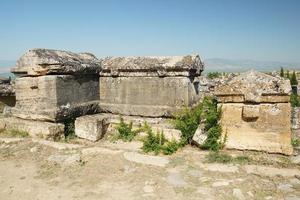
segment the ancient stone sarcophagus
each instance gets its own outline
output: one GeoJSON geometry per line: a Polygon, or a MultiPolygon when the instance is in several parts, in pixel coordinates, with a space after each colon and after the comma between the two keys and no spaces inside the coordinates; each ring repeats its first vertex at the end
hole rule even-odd
{"type": "Polygon", "coordinates": [[[101,62],[94,56],[88,53],[76,54],[71,52],[45,49],[33,49],[24,54],[18,61],[15,68],[12,69],[12,72],[19,76],[16,80],[15,86],[16,94],[16,105],[11,111],[13,116],[25,119],[30,119],[56,122],[65,120],[72,116],[80,116],[89,113],[97,112],[99,99],[99,73],[101,69],[101,62]]]}
{"type": "Polygon", "coordinates": [[[194,81],[195,77],[199,76],[203,70],[203,64],[198,55],[193,56],[190,55],[186,56],[162,57],[109,57],[103,60],[102,65],[102,70],[100,74],[100,109],[105,112],[128,115],[135,115],[152,117],[169,116],[175,111],[184,106],[189,106],[195,103],[199,99],[198,82],[194,81]]]}
{"type": "Polygon", "coordinates": [[[291,155],[293,151],[291,144],[291,107],[289,102],[290,98],[291,87],[289,81],[279,77],[275,77],[259,72],[251,71],[242,74],[228,81],[224,84],[216,88],[216,93],[219,104],[222,110],[221,127],[222,125],[223,137],[227,137],[225,147],[227,148],[240,149],[259,150],[274,153],[279,153],[291,155]]]}

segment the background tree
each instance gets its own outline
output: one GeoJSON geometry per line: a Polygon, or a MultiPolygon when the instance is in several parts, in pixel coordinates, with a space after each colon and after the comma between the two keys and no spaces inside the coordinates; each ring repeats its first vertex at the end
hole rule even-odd
{"type": "Polygon", "coordinates": [[[281,67],[280,74],[281,77],[284,77],[284,71],[283,67],[281,67]]]}
{"type": "Polygon", "coordinates": [[[290,74],[288,69],[286,73],[286,78],[290,79],[290,74]]]}
{"type": "Polygon", "coordinates": [[[293,71],[292,76],[290,80],[292,87],[294,85],[298,85],[298,81],[297,80],[295,71],[293,71]]]}

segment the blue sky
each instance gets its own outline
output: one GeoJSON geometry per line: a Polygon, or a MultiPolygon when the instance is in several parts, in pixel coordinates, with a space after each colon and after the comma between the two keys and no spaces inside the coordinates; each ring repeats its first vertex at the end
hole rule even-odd
{"type": "Polygon", "coordinates": [[[14,60],[21,56],[29,48],[42,48],[63,49],[77,52],[88,51],[99,57],[108,56],[149,55],[177,55],[193,53],[198,53],[204,58],[252,59],[257,60],[300,62],[300,0],[155,0],[80,0],[44,0],[0,0],[0,60],[14,60]]]}

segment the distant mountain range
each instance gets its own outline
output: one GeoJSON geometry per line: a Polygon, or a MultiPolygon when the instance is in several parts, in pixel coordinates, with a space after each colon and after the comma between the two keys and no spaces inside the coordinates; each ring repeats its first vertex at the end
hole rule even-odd
{"type": "Polygon", "coordinates": [[[291,70],[300,70],[300,63],[286,62],[266,61],[246,60],[234,60],[217,58],[213,58],[211,59],[204,59],[205,69],[206,72],[218,71],[221,72],[239,72],[246,71],[252,69],[254,69],[260,71],[267,71],[280,70],[280,66],[281,67],[291,70]]]}
{"type": "MultiPolygon", "coordinates": [[[[286,62],[265,61],[247,60],[236,60],[226,59],[216,58],[212,58],[210,59],[204,59],[205,69],[204,73],[205,72],[211,72],[215,71],[224,72],[239,72],[246,71],[251,69],[255,69],[259,71],[267,71],[280,70],[280,67],[283,67],[287,69],[294,70],[300,70],[300,63],[286,62]]],[[[10,70],[11,67],[15,65],[16,61],[12,60],[0,60],[0,76],[7,76],[11,75],[10,70]]]]}

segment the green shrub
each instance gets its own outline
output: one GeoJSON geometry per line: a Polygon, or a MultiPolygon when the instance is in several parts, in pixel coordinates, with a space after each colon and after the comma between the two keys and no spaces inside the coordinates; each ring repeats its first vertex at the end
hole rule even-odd
{"type": "Polygon", "coordinates": [[[290,79],[290,82],[292,86],[294,85],[298,85],[298,83],[295,71],[293,71],[292,76],[290,79]]]}
{"type": "Polygon", "coordinates": [[[208,78],[212,79],[217,78],[222,76],[222,73],[218,72],[209,72],[207,75],[208,78]]]}
{"type": "Polygon", "coordinates": [[[166,155],[170,155],[176,152],[182,145],[182,144],[173,139],[174,140],[168,141],[165,137],[165,136],[163,132],[159,132],[155,134],[153,132],[151,128],[151,127],[148,126],[146,130],[147,131],[147,135],[146,136],[143,140],[143,146],[142,148],[145,153],[154,152],[155,154],[156,155],[160,153],[162,153],[166,155]]]}
{"type": "Polygon", "coordinates": [[[220,141],[222,130],[218,123],[221,116],[221,109],[217,109],[217,102],[215,98],[211,97],[205,97],[202,102],[195,107],[191,109],[186,108],[177,114],[172,122],[175,128],[181,131],[181,142],[184,146],[184,144],[190,144],[193,136],[201,121],[206,124],[204,130],[209,135],[204,143],[204,145],[200,147],[204,149],[214,150],[216,151],[222,148],[222,144],[220,141]]]}
{"type": "Polygon", "coordinates": [[[13,129],[9,130],[3,131],[5,132],[3,133],[12,137],[28,137],[29,135],[29,133],[25,131],[21,130],[13,129]]]}
{"type": "Polygon", "coordinates": [[[291,141],[291,143],[293,147],[297,147],[300,146],[300,140],[297,138],[292,138],[291,141]]]}
{"type": "Polygon", "coordinates": [[[221,129],[220,125],[216,125],[216,126],[210,128],[207,132],[207,138],[204,143],[201,147],[203,149],[211,150],[213,151],[217,151],[221,149],[222,145],[220,140],[221,134],[221,129]]]}
{"type": "Polygon", "coordinates": [[[232,161],[233,159],[231,155],[230,157],[230,155],[218,152],[210,152],[206,157],[207,161],[210,162],[224,163],[228,163],[232,161]]]}
{"type": "Polygon", "coordinates": [[[245,155],[240,155],[242,156],[238,156],[233,159],[234,164],[235,163],[242,164],[248,164],[252,161],[249,157],[245,155]]]}
{"type": "Polygon", "coordinates": [[[118,132],[117,139],[120,139],[124,141],[132,141],[137,134],[141,131],[140,129],[136,130],[132,130],[133,124],[131,121],[129,124],[125,123],[123,118],[121,116],[120,118],[120,122],[117,126],[116,128],[118,132]]]}
{"type": "Polygon", "coordinates": [[[144,138],[143,143],[143,148],[142,146],[143,151],[147,153],[149,152],[153,152],[157,155],[158,154],[162,151],[163,146],[167,141],[163,133],[164,132],[154,134],[151,128],[147,130],[147,136],[144,138]]]}
{"type": "Polygon", "coordinates": [[[200,116],[202,112],[202,104],[200,104],[195,107],[196,108],[191,109],[189,108],[185,108],[175,116],[175,118],[172,122],[175,128],[181,131],[181,137],[182,143],[187,144],[189,143],[190,144],[192,140],[192,138],[195,132],[199,125],[200,120],[200,116]]]}
{"type": "Polygon", "coordinates": [[[290,102],[292,107],[300,107],[300,97],[296,94],[291,94],[290,98],[290,102]]]}
{"type": "Polygon", "coordinates": [[[232,157],[231,155],[224,153],[217,152],[213,151],[211,151],[206,157],[206,161],[212,163],[214,162],[219,163],[226,163],[243,164],[248,164],[253,160],[250,158],[246,155],[240,155],[236,157],[232,157]]]}
{"type": "Polygon", "coordinates": [[[163,149],[163,154],[168,155],[170,155],[174,153],[180,148],[182,147],[182,144],[181,143],[176,141],[177,140],[170,140],[172,141],[165,143],[167,144],[163,147],[162,151],[163,149]]]}

